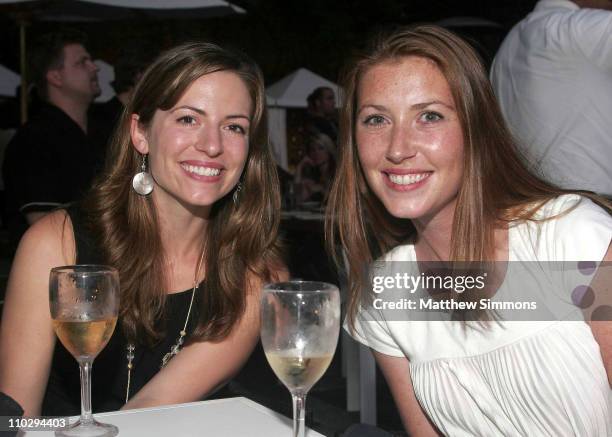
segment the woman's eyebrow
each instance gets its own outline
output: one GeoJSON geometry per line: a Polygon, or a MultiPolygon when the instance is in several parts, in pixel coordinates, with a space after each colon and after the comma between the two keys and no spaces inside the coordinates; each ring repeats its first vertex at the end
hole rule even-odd
{"type": "Polygon", "coordinates": [[[248,116],[243,114],[233,114],[225,117],[225,119],[231,119],[240,118],[245,119],[250,122],[251,120],[252,119],[248,116]]]}
{"type": "Polygon", "coordinates": [[[426,108],[429,106],[437,104],[442,105],[452,110],[454,110],[454,106],[448,104],[440,100],[432,100],[430,101],[414,104],[410,107],[415,110],[421,110],[426,108]]]}
{"type": "Polygon", "coordinates": [[[370,108],[375,109],[375,110],[384,112],[388,110],[387,109],[386,107],[382,105],[372,104],[365,104],[358,109],[358,113],[368,108],[370,108]]]}
{"type": "MultiPolygon", "coordinates": [[[[454,111],[455,110],[454,106],[448,104],[440,100],[434,100],[418,103],[411,105],[411,109],[416,110],[421,110],[426,108],[432,105],[438,104],[446,107],[454,111]]],[[[362,111],[366,109],[371,108],[383,112],[387,111],[387,109],[384,105],[372,104],[365,104],[358,109],[358,115],[362,111]]]]}
{"type": "Polygon", "coordinates": [[[181,109],[188,109],[193,111],[201,115],[206,115],[206,112],[203,110],[199,108],[194,107],[189,105],[182,105],[172,109],[171,112],[174,112],[181,109]]]}
{"type": "MultiPolygon", "coordinates": [[[[201,115],[206,116],[207,114],[205,110],[189,105],[182,105],[172,109],[171,112],[174,112],[181,109],[187,109],[195,112],[201,115]]],[[[248,116],[244,114],[230,114],[225,117],[225,119],[230,119],[241,118],[245,119],[250,122],[251,118],[248,116]]]]}

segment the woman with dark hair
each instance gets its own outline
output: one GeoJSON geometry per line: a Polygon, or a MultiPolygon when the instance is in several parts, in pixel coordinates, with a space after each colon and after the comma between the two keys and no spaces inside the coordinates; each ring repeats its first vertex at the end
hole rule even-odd
{"type": "Polygon", "coordinates": [[[48,278],[51,267],[69,264],[105,264],[118,268],[121,286],[120,322],[107,346],[97,358],[93,384],[93,406],[95,411],[141,407],[198,400],[216,390],[238,371],[257,342],[259,330],[259,293],[262,283],[284,275],[276,241],[280,204],[277,174],[267,143],[265,100],[262,73],[248,57],[208,43],[188,43],[165,52],[145,71],[127,105],[110,148],[105,170],[83,202],[53,213],[30,228],[22,240],[11,270],[0,334],[0,389],[15,398],[24,408],[26,415],[65,415],[79,412],[79,376],[74,360],[54,337],[48,306],[48,278]]]}
{"type": "Polygon", "coordinates": [[[478,57],[468,45],[453,34],[433,25],[400,30],[375,40],[369,49],[352,63],[343,82],[346,100],[342,111],[338,169],[330,195],[326,227],[327,240],[337,260],[347,259],[350,290],[347,323],[352,336],[371,348],[389,384],[404,423],[411,436],[446,435],[568,435],[595,436],[612,435],[612,332],[610,321],[498,321],[490,311],[482,310],[473,318],[436,322],[424,320],[389,319],[374,307],[361,287],[370,280],[363,268],[374,260],[421,262],[443,261],[457,266],[460,262],[508,265],[507,261],[612,261],[612,220],[609,202],[590,193],[557,189],[529,172],[516,151],[478,57]]]}

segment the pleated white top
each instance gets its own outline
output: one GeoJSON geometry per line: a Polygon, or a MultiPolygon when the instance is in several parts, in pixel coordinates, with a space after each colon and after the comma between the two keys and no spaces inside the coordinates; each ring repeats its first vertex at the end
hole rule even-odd
{"type": "MultiPolygon", "coordinates": [[[[460,322],[428,321],[388,321],[373,313],[373,309],[362,308],[356,319],[353,335],[355,339],[381,353],[409,359],[414,390],[420,405],[439,430],[448,436],[551,436],[612,437],[612,393],[598,346],[588,325],[582,321],[516,321],[490,324],[486,329],[468,329],[460,322]]],[[[509,261],[602,261],[612,238],[612,217],[588,199],[573,195],[566,195],[550,201],[538,211],[538,218],[551,217],[575,207],[558,218],[538,223],[528,222],[515,225],[509,229],[509,261]]],[[[405,245],[396,248],[384,257],[389,261],[417,261],[413,245],[405,245]]]]}

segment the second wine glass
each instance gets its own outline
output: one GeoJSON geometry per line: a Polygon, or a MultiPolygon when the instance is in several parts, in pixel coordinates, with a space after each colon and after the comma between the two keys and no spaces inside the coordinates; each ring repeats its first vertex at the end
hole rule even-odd
{"type": "Polygon", "coordinates": [[[305,401],[307,393],[326,371],[334,355],[339,334],[340,320],[340,300],[338,287],[323,282],[291,281],[266,285],[263,291],[261,311],[261,340],[268,362],[277,376],[290,391],[293,399],[293,437],[305,437],[305,401]]]}

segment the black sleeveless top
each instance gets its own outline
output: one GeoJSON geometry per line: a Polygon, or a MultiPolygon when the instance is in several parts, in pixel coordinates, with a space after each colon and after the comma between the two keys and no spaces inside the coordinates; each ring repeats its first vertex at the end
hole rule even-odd
{"type": "MultiPolygon", "coordinates": [[[[94,413],[117,410],[124,405],[127,385],[127,342],[123,334],[120,319],[109,342],[95,360],[92,369],[92,409],[94,413]]],[[[152,348],[140,344],[136,346],[130,385],[130,398],[136,393],[160,370],[162,359],[176,342],[184,325],[191,297],[191,290],[167,295],[163,318],[157,322],[164,328],[165,337],[152,348]]],[[[43,400],[42,415],[64,416],[80,414],[80,391],[79,368],[76,361],[57,339],[53,355],[51,370],[45,395],[43,400]]],[[[77,205],[67,208],[73,226],[76,245],[76,264],[101,264],[99,252],[85,226],[83,214],[77,205]]],[[[188,332],[192,330],[197,316],[196,312],[197,302],[194,302],[188,332]]]]}

